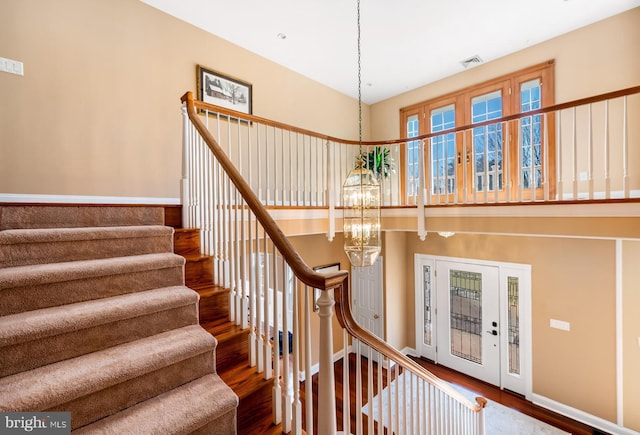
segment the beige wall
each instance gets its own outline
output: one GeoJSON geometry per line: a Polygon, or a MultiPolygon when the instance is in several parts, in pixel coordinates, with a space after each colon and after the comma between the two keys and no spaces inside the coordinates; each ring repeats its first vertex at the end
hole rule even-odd
{"type": "MultiPolygon", "coordinates": [[[[357,139],[357,101],[167,15],[136,0],[62,0],[53,2],[44,0],[4,0],[0,5],[0,56],[24,62],[24,77],[0,72],[0,91],[3,103],[0,107],[0,193],[160,197],[178,198],[181,163],[181,117],[179,100],[185,91],[196,91],[196,65],[200,64],[252,83],[254,114],[338,137],[357,139]]],[[[365,107],[365,132],[369,110],[365,107]]]]}
{"type": "Polygon", "coordinates": [[[623,392],[624,414],[624,425],[640,433],[640,414],[639,410],[640,396],[640,352],[640,318],[639,314],[640,300],[640,253],[640,241],[622,241],[622,286],[623,290],[622,299],[622,321],[623,333],[622,337],[623,349],[623,370],[624,388],[623,392]]]}
{"type": "MultiPolygon", "coordinates": [[[[425,243],[407,233],[407,250],[412,262],[405,268],[413,275],[413,253],[529,264],[532,268],[533,392],[613,422],[616,416],[616,372],[615,349],[616,326],[615,309],[615,241],[603,240],[459,234],[446,239],[429,232],[425,243]],[[571,322],[571,332],[565,332],[549,328],[550,318],[571,322]]],[[[413,298],[413,285],[409,285],[407,298],[413,298]]],[[[412,323],[407,328],[416,328],[412,323]]]]}
{"type": "Polygon", "coordinates": [[[396,327],[401,318],[407,325],[414,318],[413,307],[414,296],[408,297],[406,290],[414,277],[406,273],[405,251],[407,252],[405,232],[387,231],[383,233],[384,240],[383,263],[385,326],[385,338],[388,343],[401,350],[410,342],[411,328],[396,327]]]}
{"type": "Polygon", "coordinates": [[[637,54],[640,43],[640,7],[629,11],[504,57],[417,89],[408,92],[371,106],[371,137],[377,140],[397,139],[400,135],[399,109],[432,98],[465,88],[475,84],[555,58],[555,102],[560,103],[638,85],[640,81],[640,58],[637,54]]]}

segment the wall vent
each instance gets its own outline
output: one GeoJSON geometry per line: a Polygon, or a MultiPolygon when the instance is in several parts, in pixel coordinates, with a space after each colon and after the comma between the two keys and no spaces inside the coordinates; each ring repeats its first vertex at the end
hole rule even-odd
{"type": "Polygon", "coordinates": [[[483,61],[479,55],[475,55],[473,56],[468,58],[460,62],[462,66],[466,69],[470,66],[475,66],[483,63],[483,61]]]}

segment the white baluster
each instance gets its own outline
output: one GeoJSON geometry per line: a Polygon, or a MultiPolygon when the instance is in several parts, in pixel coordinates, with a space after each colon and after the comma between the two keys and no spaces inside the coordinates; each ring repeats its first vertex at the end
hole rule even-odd
{"type": "Polygon", "coordinates": [[[326,188],[328,207],[328,220],[329,230],[327,235],[328,241],[333,241],[335,234],[335,194],[333,185],[334,177],[334,165],[332,164],[334,157],[334,151],[332,143],[327,140],[326,147],[326,155],[328,164],[327,165],[327,183],[326,188]]]}
{"type": "Polygon", "coordinates": [[[190,131],[191,123],[188,117],[186,103],[183,103],[181,107],[183,122],[182,153],[182,168],[181,189],[182,221],[186,227],[189,223],[189,209],[190,195],[189,182],[190,142],[190,131]]]}
{"type": "Polygon", "coordinates": [[[264,314],[264,324],[263,329],[264,341],[263,345],[264,377],[265,381],[271,379],[273,375],[272,346],[271,342],[268,337],[270,333],[270,317],[269,304],[271,304],[273,292],[271,291],[270,278],[269,243],[269,239],[266,233],[264,233],[263,246],[263,264],[261,265],[262,277],[263,310],[264,314]]]}
{"type": "Polygon", "coordinates": [[[318,433],[324,435],[336,434],[336,413],[334,385],[333,347],[332,332],[332,321],[334,301],[332,295],[332,291],[321,291],[321,295],[318,300],[317,304],[319,308],[320,326],[320,348],[318,382],[318,433]]]}
{"type": "Polygon", "coordinates": [[[313,402],[312,385],[313,381],[312,377],[311,366],[312,361],[311,342],[311,330],[310,322],[311,314],[313,311],[313,300],[309,297],[312,290],[308,286],[304,286],[304,319],[305,323],[304,327],[305,333],[305,400],[306,435],[313,435],[313,402]]]}
{"type": "Polygon", "coordinates": [[[279,325],[278,292],[278,278],[277,255],[275,246],[272,246],[272,263],[273,287],[272,291],[273,299],[273,324],[272,328],[273,352],[274,380],[272,394],[273,424],[280,424],[282,421],[282,394],[280,376],[280,347],[278,338],[278,334],[280,329],[279,325]]]}
{"type": "Polygon", "coordinates": [[[588,164],[588,196],[589,200],[594,199],[594,184],[593,175],[594,161],[593,163],[594,155],[593,135],[592,120],[592,104],[588,104],[588,126],[587,130],[588,138],[588,154],[587,158],[588,164]]]}
{"type": "Polygon", "coordinates": [[[624,198],[630,198],[630,186],[629,163],[629,151],[628,140],[627,117],[628,115],[627,110],[627,96],[623,96],[623,118],[622,137],[623,159],[623,184],[624,198]]]}
{"type": "Polygon", "coordinates": [[[299,345],[300,327],[299,322],[298,283],[297,277],[294,280],[291,303],[293,308],[292,313],[293,319],[293,344],[292,348],[293,354],[293,375],[292,382],[293,394],[292,417],[293,421],[292,428],[292,433],[298,435],[302,434],[302,407],[300,399],[300,352],[299,345]]]}
{"type": "Polygon", "coordinates": [[[573,200],[578,200],[578,155],[577,136],[576,132],[577,128],[576,123],[576,110],[574,106],[572,109],[572,148],[573,152],[572,159],[573,193],[573,200]]]}
{"type": "Polygon", "coordinates": [[[544,192],[544,200],[549,202],[550,198],[550,185],[549,181],[550,175],[550,168],[549,170],[550,162],[549,146],[548,117],[548,112],[545,112],[542,116],[542,120],[544,127],[544,141],[543,160],[542,162],[544,166],[542,175],[544,192]]]}
{"type": "Polygon", "coordinates": [[[349,340],[350,336],[346,330],[343,330],[343,369],[342,367],[343,375],[343,405],[342,409],[343,421],[343,432],[347,434],[351,434],[350,425],[350,394],[349,371],[349,340]]]}
{"type": "Polygon", "coordinates": [[[283,379],[282,392],[282,426],[283,432],[287,433],[292,430],[292,398],[290,368],[290,355],[288,342],[289,324],[288,314],[289,300],[288,276],[286,263],[282,260],[282,325],[282,340],[281,340],[283,372],[282,379],[283,379]]]}
{"type": "Polygon", "coordinates": [[[556,115],[556,141],[555,145],[556,157],[556,170],[557,190],[555,200],[562,200],[564,192],[563,193],[564,185],[563,181],[562,158],[562,136],[561,132],[562,126],[562,119],[561,112],[557,110],[556,115]]]}
{"type": "Polygon", "coordinates": [[[355,367],[356,371],[355,378],[356,385],[355,386],[356,391],[355,394],[356,426],[356,435],[360,435],[363,434],[363,428],[362,415],[361,411],[363,406],[362,401],[362,372],[361,349],[361,345],[360,341],[355,341],[356,350],[355,355],[355,367]]]}
{"type": "Polygon", "coordinates": [[[427,233],[425,226],[425,202],[424,198],[425,192],[425,179],[424,156],[424,142],[422,142],[418,148],[419,149],[418,164],[418,188],[417,197],[418,201],[417,205],[418,217],[418,235],[423,242],[425,240],[427,233]]]}
{"type": "Polygon", "coordinates": [[[610,154],[609,131],[609,101],[607,100],[605,101],[604,116],[604,169],[605,191],[605,199],[610,199],[611,195],[610,166],[610,154]]]}

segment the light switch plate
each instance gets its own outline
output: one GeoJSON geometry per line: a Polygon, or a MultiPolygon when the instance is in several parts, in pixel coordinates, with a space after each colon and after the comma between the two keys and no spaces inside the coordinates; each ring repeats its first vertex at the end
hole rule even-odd
{"type": "Polygon", "coordinates": [[[22,76],[24,75],[24,67],[22,62],[15,60],[0,57],[0,71],[6,72],[22,76]]]}
{"type": "Polygon", "coordinates": [[[570,331],[570,323],[568,322],[554,319],[550,319],[550,327],[566,331],[570,331]]]}

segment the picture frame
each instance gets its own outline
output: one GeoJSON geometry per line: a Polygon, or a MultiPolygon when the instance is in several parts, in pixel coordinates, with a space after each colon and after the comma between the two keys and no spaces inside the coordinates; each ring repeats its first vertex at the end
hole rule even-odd
{"type": "Polygon", "coordinates": [[[215,105],[250,115],[252,114],[252,84],[205,67],[201,65],[197,65],[197,89],[198,99],[202,102],[215,105]]]}
{"type": "MultiPolygon", "coordinates": [[[[341,270],[340,269],[340,263],[338,262],[314,267],[313,270],[319,273],[323,274],[327,274],[341,270]]],[[[317,302],[320,297],[322,290],[314,289],[313,308],[315,312],[319,311],[319,306],[318,308],[317,302]]]]}

